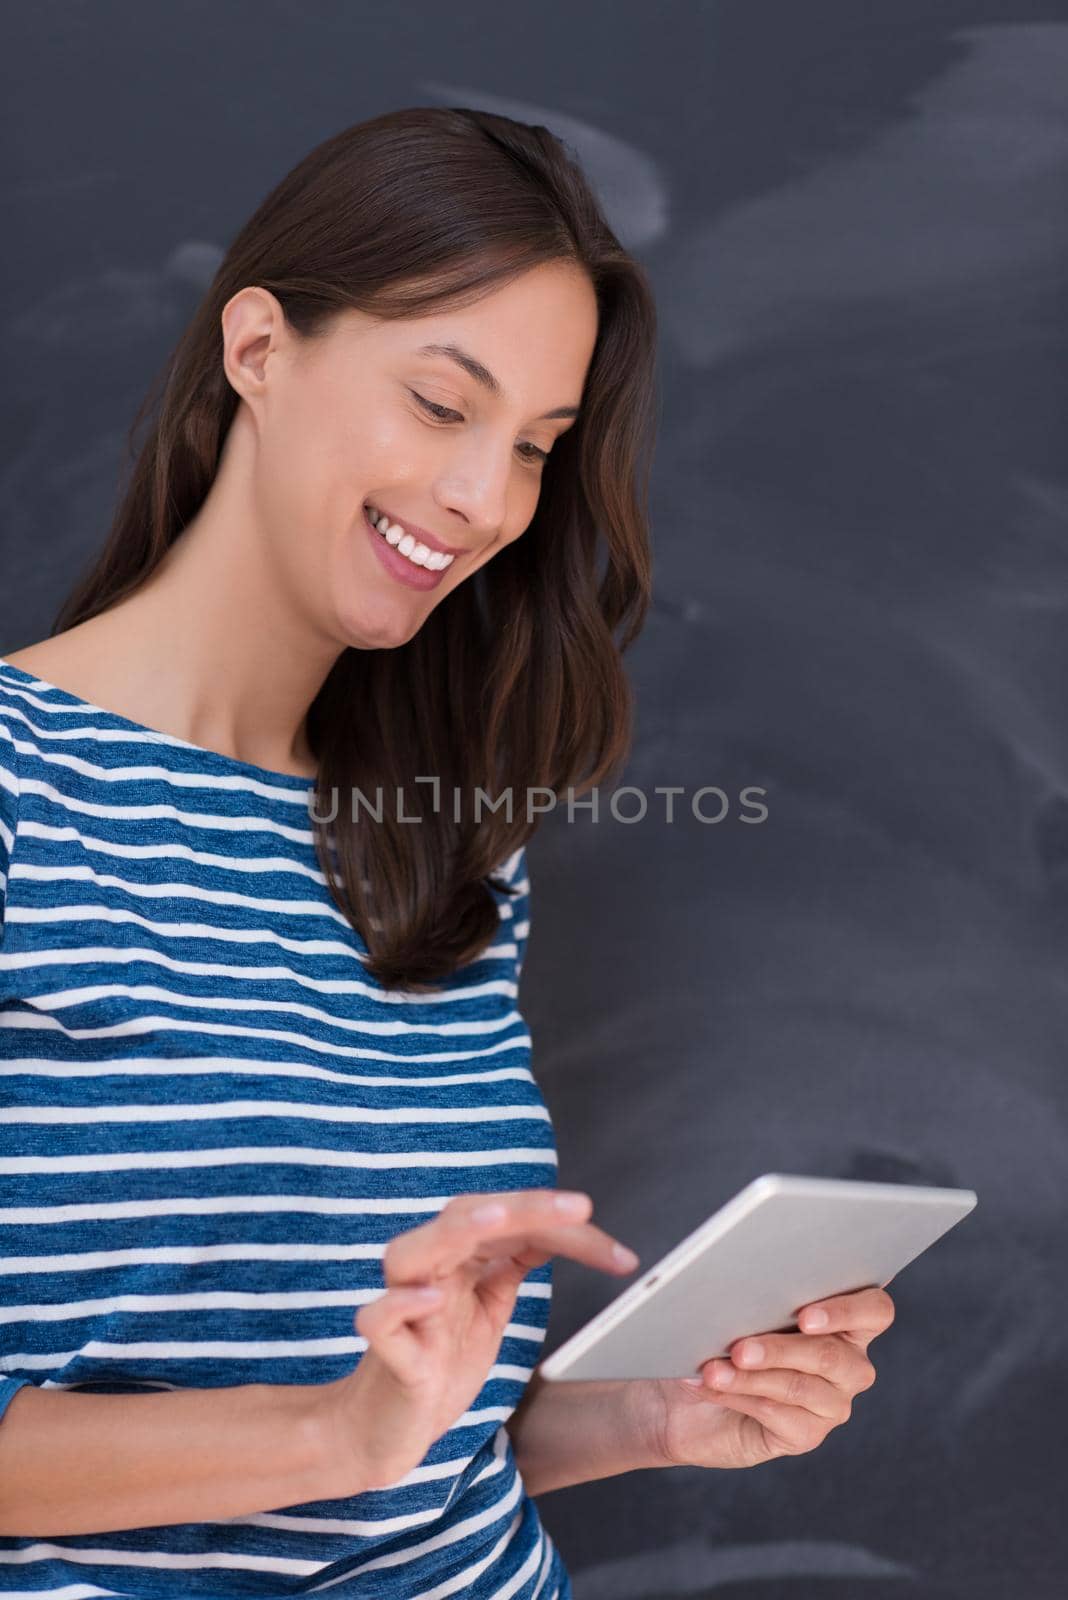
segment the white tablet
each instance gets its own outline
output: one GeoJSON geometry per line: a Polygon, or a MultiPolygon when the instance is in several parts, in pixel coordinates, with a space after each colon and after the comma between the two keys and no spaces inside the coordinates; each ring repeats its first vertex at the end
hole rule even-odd
{"type": "Polygon", "coordinates": [[[752,1181],[536,1367],[539,1375],[550,1380],[683,1377],[696,1375],[708,1359],[728,1356],[730,1344],[748,1334],[797,1331],[797,1314],[813,1301],[871,1286],[886,1287],[895,1275],[970,1212],[978,1201],[974,1190],[765,1173],[752,1181]]]}

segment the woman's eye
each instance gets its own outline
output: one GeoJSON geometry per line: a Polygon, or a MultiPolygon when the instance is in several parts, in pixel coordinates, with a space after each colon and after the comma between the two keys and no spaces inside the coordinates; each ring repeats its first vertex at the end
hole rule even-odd
{"type": "Polygon", "coordinates": [[[443,420],[450,419],[463,420],[462,415],[452,409],[430,401],[415,391],[410,391],[415,399],[431,414],[443,420]]]}
{"type": "MultiPolygon", "coordinates": [[[[463,421],[463,415],[452,409],[431,401],[414,390],[409,390],[413,397],[429,414],[442,421],[454,420],[463,421]]],[[[549,452],[525,440],[519,447],[520,451],[530,451],[530,455],[524,455],[524,460],[533,465],[539,465],[548,459],[549,452]]]]}

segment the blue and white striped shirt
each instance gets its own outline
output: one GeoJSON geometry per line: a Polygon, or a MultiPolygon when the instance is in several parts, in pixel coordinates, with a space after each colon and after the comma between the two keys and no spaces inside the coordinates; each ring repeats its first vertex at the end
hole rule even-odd
{"type": "MultiPolygon", "coordinates": [[[[518,981],[529,926],[525,847],[504,864],[501,875],[523,892],[512,900],[497,891],[501,936],[433,995],[388,991],[365,975],[366,945],[334,905],[314,851],[308,779],[253,766],[137,724],[0,660],[0,1417],[21,1385],[101,1393],[330,1381],[352,1370],[366,1345],[353,1324],[358,1307],[384,1291],[381,1256],[388,1239],[433,1217],[454,1193],[557,1185],[552,1119],[531,1073],[531,1039],[518,1006],[518,981]]],[[[518,1473],[505,1423],[519,1403],[544,1344],[552,1289],[552,1261],[528,1273],[492,1370],[474,1404],[405,1477],[388,1488],[212,1522],[63,1537],[0,1536],[0,1594],[132,1597],[141,1600],[330,1594],[332,1600],[571,1600],[567,1572],[518,1473]]]]}

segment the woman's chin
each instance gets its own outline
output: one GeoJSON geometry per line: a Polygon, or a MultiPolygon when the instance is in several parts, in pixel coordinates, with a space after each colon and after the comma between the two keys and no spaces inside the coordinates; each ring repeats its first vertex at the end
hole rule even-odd
{"type": "Polygon", "coordinates": [[[417,633],[425,618],[425,607],[384,603],[379,606],[363,605],[340,618],[342,634],[351,647],[366,649],[391,649],[404,645],[417,633]]]}

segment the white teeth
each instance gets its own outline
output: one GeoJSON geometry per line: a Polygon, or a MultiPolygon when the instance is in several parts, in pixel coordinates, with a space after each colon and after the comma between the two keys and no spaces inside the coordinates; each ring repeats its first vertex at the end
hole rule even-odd
{"type": "Polygon", "coordinates": [[[369,504],[366,508],[370,522],[388,542],[416,565],[424,566],[430,570],[442,570],[454,561],[454,555],[432,550],[397,525],[389,522],[387,517],[369,504]]]}

